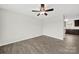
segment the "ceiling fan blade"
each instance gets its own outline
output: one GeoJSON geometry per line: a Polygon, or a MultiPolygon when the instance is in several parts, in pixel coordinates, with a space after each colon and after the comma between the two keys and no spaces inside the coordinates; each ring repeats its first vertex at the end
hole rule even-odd
{"type": "Polygon", "coordinates": [[[38,10],[32,10],[32,12],[41,12],[38,10]]]}
{"type": "Polygon", "coordinates": [[[50,9],[45,10],[46,12],[55,10],[52,8],[50,9]]]}

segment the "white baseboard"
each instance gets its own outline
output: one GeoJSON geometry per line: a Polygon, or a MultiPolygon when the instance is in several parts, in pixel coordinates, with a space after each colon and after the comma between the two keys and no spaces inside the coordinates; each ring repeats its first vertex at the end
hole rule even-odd
{"type": "Polygon", "coordinates": [[[22,40],[27,40],[33,38],[40,36],[42,35],[36,35],[38,36],[28,37],[30,38],[25,37],[23,38],[18,40],[17,38],[16,41],[12,41],[8,42],[0,43],[0,46],[2,46],[10,44],[17,42],[24,41],[22,40]]]}

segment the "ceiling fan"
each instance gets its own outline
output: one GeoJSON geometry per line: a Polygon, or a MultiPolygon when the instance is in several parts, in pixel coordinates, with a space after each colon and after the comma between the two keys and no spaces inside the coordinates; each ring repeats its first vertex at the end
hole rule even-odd
{"type": "Polygon", "coordinates": [[[37,15],[37,16],[42,15],[48,16],[46,15],[48,15],[47,12],[55,10],[53,8],[49,9],[47,9],[45,4],[40,4],[40,9],[38,10],[32,10],[32,12],[39,12],[37,15]]]}

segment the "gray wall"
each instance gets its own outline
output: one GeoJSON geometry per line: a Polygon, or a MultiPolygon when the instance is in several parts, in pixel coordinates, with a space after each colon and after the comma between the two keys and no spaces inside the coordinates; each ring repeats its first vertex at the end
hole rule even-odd
{"type": "MultiPolygon", "coordinates": [[[[15,42],[27,39],[35,37],[42,35],[42,28],[41,30],[42,25],[41,18],[40,20],[35,17],[34,17],[30,15],[29,17],[28,13],[29,15],[29,11],[27,14],[25,14],[18,12],[20,10],[13,10],[4,8],[0,8],[0,46],[3,45],[15,42]]],[[[15,8],[13,6],[10,8],[15,8]]],[[[17,9],[19,6],[18,4],[17,9]]]]}

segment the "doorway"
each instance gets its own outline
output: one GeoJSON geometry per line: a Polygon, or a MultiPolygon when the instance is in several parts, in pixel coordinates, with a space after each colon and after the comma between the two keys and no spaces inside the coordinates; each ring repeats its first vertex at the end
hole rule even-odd
{"type": "Polygon", "coordinates": [[[65,50],[69,52],[78,52],[79,50],[79,18],[75,18],[75,17],[72,18],[68,16],[64,16],[64,38],[65,46],[65,50]]]}

